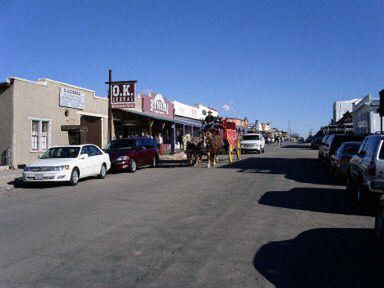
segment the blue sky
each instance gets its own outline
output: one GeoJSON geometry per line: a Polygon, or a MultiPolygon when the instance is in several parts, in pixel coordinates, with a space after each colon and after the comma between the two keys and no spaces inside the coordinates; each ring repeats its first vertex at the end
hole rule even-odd
{"type": "Polygon", "coordinates": [[[0,20],[0,81],[5,81],[9,75],[33,80],[48,78],[92,89],[100,96],[106,95],[107,88],[104,83],[108,77],[108,69],[113,69],[114,80],[138,80],[138,91],[151,90],[161,93],[168,98],[191,104],[204,103],[220,109],[225,103],[231,108],[225,114],[240,117],[246,116],[251,120],[271,121],[273,126],[286,129],[289,119],[294,130],[304,135],[312,128],[316,130],[331,119],[333,101],[361,97],[371,92],[375,97],[384,86],[384,1],[209,1],[17,1],[1,0],[2,16],[0,20]]]}

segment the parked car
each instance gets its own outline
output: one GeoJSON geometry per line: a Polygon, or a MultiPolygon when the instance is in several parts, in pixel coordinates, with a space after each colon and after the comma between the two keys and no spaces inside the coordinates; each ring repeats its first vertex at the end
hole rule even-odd
{"type": "Polygon", "coordinates": [[[313,137],[311,141],[311,148],[314,149],[318,149],[320,144],[321,144],[321,142],[323,138],[322,136],[320,137],[313,137]]]}
{"type": "Polygon", "coordinates": [[[139,168],[145,166],[150,165],[151,167],[155,167],[158,165],[159,157],[159,152],[158,147],[156,143],[152,138],[146,137],[133,137],[127,138],[114,140],[107,146],[105,150],[109,153],[112,165],[112,170],[116,171],[120,171],[127,170],[133,173],[139,168]]]}
{"type": "Polygon", "coordinates": [[[321,140],[321,141],[318,147],[318,159],[322,161],[324,159],[323,152],[323,147],[325,147],[327,140],[330,135],[325,135],[321,140]]]}
{"type": "Polygon", "coordinates": [[[69,182],[73,185],[77,185],[79,180],[79,179],[90,176],[99,176],[102,180],[106,175],[111,166],[109,155],[105,153],[97,146],[88,144],[90,145],[74,145],[55,147],[50,148],[35,162],[25,167],[22,174],[25,183],[36,182],[69,182]]]}
{"type": "Polygon", "coordinates": [[[336,151],[340,146],[343,143],[349,141],[361,141],[363,137],[359,136],[346,134],[329,134],[327,138],[326,139],[325,144],[320,146],[319,149],[319,156],[321,153],[321,160],[325,162],[327,164],[329,164],[330,158],[336,151]]]}
{"type": "Polygon", "coordinates": [[[350,169],[347,181],[347,190],[355,194],[357,202],[360,204],[366,204],[368,200],[374,200],[380,197],[384,192],[384,135],[372,135],[366,137],[360,147],[357,153],[350,161],[350,169]]]}
{"type": "Polygon", "coordinates": [[[241,147],[242,153],[248,152],[252,152],[254,151],[258,153],[264,153],[265,147],[265,140],[262,134],[254,133],[244,134],[243,138],[240,143],[241,147]]]}
{"type": "Polygon", "coordinates": [[[349,172],[350,168],[350,160],[353,156],[357,154],[359,148],[362,142],[354,141],[356,142],[344,142],[337,150],[335,154],[330,157],[330,174],[336,181],[341,180],[346,178],[349,172]]]}

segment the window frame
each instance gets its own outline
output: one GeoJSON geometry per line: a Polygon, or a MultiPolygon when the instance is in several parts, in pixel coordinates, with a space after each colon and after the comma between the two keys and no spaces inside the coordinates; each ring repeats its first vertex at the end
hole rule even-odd
{"type": "Polygon", "coordinates": [[[28,117],[28,118],[30,122],[30,138],[29,142],[30,152],[33,153],[39,153],[47,151],[51,146],[51,133],[52,119],[48,119],[33,117],[28,117]],[[33,135],[33,124],[34,122],[38,122],[37,137],[37,149],[33,149],[32,139],[33,135]],[[45,149],[42,149],[43,144],[42,140],[43,140],[42,130],[43,122],[48,124],[47,125],[47,133],[46,137],[47,141],[45,149]]]}

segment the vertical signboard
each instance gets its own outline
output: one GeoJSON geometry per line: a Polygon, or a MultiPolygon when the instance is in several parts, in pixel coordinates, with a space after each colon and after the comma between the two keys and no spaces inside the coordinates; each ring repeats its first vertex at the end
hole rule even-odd
{"type": "Polygon", "coordinates": [[[111,82],[110,85],[110,101],[112,108],[134,108],[135,106],[135,85],[136,81],[125,81],[123,82],[111,82]]]}

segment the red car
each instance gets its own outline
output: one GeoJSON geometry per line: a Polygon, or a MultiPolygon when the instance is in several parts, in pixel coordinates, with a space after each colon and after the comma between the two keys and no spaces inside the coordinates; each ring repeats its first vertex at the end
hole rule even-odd
{"type": "Polygon", "coordinates": [[[122,139],[114,140],[107,146],[106,151],[109,154],[111,162],[111,169],[114,171],[120,171],[127,170],[131,172],[135,172],[137,168],[150,165],[153,168],[157,166],[159,159],[159,152],[158,147],[156,143],[152,138],[146,137],[134,137],[130,138],[126,138],[122,139]]]}

